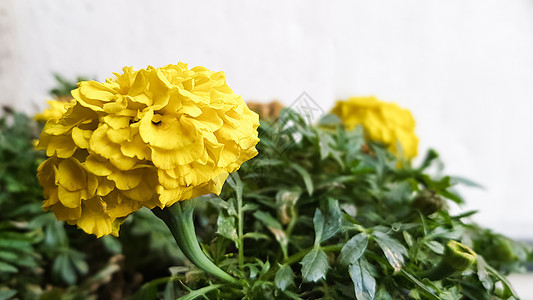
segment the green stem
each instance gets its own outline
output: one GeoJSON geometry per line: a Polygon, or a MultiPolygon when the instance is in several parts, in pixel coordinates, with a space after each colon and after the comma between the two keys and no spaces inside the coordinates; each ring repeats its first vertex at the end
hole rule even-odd
{"type": "Polygon", "coordinates": [[[243,217],[242,201],[242,197],[241,195],[237,195],[237,199],[238,221],[238,243],[237,248],[238,246],[238,259],[239,267],[241,271],[244,271],[244,248],[243,225],[243,221],[244,215],[243,217]]]}
{"type": "Polygon", "coordinates": [[[179,247],[186,257],[195,265],[206,272],[226,281],[233,283],[237,283],[237,280],[222,270],[206,257],[199,245],[195,231],[193,219],[193,213],[195,205],[195,199],[180,201],[170,207],[163,209],[155,208],[152,210],[155,215],[165,222],[172,233],[179,247]]]}

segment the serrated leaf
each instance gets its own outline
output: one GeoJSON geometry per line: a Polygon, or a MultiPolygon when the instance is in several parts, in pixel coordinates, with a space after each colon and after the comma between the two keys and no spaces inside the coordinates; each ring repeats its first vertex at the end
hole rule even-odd
{"type": "Polygon", "coordinates": [[[361,233],[351,238],[343,247],[342,247],[339,258],[340,263],[344,265],[349,265],[356,262],[363,254],[367,247],[368,243],[368,237],[365,233],[361,233]]]}
{"type": "Polygon", "coordinates": [[[304,282],[315,282],[322,278],[325,279],[326,273],[329,267],[326,253],[322,249],[318,248],[313,248],[303,259],[300,263],[302,266],[302,277],[304,282]]]}
{"type": "Polygon", "coordinates": [[[332,148],[335,147],[335,141],[331,135],[321,131],[319,131],[318,134],[318,138],[320,154],[321,160],[323,160],[327,158],[327,157],[331,157],[336,160],[339,165],[343,168],[344,168],[344,164],[342,159],[341,158],[342,152],[334,149],[332,148]]]}
{"type": "Polygon", "coordinates": [[[380,247],[384,253],[387,260],[396,272],[400,270],[403,266],[404,260],[403,256],[408,256],[407,251],[405,247],[399,242],[386,234],[376,230],[373,234],[375,240],[380,247]]]}
{"type": "Polygon", "coordinates": [[[376,287],[376,283],[374,278],[369,271],[367,266],[364,260],[358,260],[349,266],[349,273],[354,285],[355,295],[358,300],[370,300],[374,299],[375,291],[376,287]]]}
{"type": "Polygon", "coordinates": [[[324,217],[320,209],[316,209],[313,219],[314,228],[315,232],[315,241],[313,245],[318,246],[322,240],[322,238],[324,227],[324,217]]]}
{"type": "Polygon", "coordinates": [[[294,273],[290,265],[282,265],[276,273],[275,280],[275,286],[283,291],[289,286],[294,284],[294,273]]]}
{"type": "Polygon", "coordinates": [[[327,213],[324,217],[325,219],[324,229],[322,234],[321,241],[325,241],[335,235],[340,228],[342,220],[342,213],[339,204],[338,200],[332,199],[328,199],[328,209],[327,213]]]}
{"type": "Polygon", "coordinates": [[[231,240],[236,241],[238,238],[237,232],[235,226],[235,222],[233,217],[227,216],[224,214],[220,214],[217,220],[217,229],[216,233],[221,235],[222,236],[231,240]]]}

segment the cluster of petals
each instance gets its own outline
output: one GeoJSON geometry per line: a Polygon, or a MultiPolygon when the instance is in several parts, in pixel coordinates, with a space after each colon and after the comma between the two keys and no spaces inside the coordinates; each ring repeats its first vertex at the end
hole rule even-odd
{"type": "Polygon", "coordinates": [[[78,226],[88,233],[97,235],[118,234],[118,227],[128,215],[142,207],[168,207],[176,202],[211,193],[219,194],[228,174],[237,170],[241,164],[258,154],[255,146],[258,142],[258,115],[250,110],[240,96],[234,94],[228,86],[223,72],[213,72],[201,67],[189,69],[185,63],[158,68],[150,67],[136,71],[129,67],[125,67],[122,74],[115,74],[116,78],[108,79],[103,83],[92,81],[82,81],[72,93],[74,100],[65,106],[67,111],[58,119],[49,119],[42,133],[37,148],[44,150],[49,158],[38,168],[38,178],[44,189],[45,200],[43,206],[45,210],[52,209],[58,219],[78,226]]]}
{"type": "Polygon", "coordinates": [[[68,102],[72,100],[72,99],[68,97],[64,97],[64,98],[49,100],[47,102],[50,106],[40,113],[35,115],[34,118],[35,120],[40,121],[44,123],[51,119],[60,119],[62,116],[66,111],[66,107],[65,107],[68,102]]]}
{"type": "Polygon", "coordinates": [[[351,130],[359,125],[363,126],[365,133],[367,139],[385,144],[388,148],[388,150],[396,154],[400,154],[398,144],[400,145],[405,158],[411,159],[417,156],[418,148],[418,139],[415,133],[415,121],[409,110],[401,108],[397,104],[391,103],[383,102],[372,96],[370,97],[352,97],[345,101],[338,101],[332,111],[332,112],[340,117],[347,129],[351,130]]]}

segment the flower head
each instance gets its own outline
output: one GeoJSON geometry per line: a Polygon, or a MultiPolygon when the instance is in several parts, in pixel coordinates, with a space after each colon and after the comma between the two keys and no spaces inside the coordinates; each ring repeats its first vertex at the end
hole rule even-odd
{"type": "Polygon", "coordinates": [[[332,112],[341,118],[347,129],[351,130],[358,125],[363,125],[367,139],[385,144],[391,152],[398,153],[397,142],[401,145],[404,156],[409,159],[416,157],[418,145],[418,139],[414,131],[415,127],[415,121],[409,110],[401,108],[397,104],[383,102],[374,97],[352,97],[345,101],[338,101],[332,112]]]}
{"type": "Polygon", "coordinates": [[[65,106],[66,111],[61,118],[48,120],[36,148],[44,150],[50,158],[38,168],[38,178],[44,188],[45,199],[43,206],[44,210],[52,209],[58,218],[77,225],[87,232],[100,236],[111,233],[117,234],[119,224],[131,213],[144,206],[149,208],[170,206],[176,202],[211,193],[219,194],[228,174],[237,170],[241,164],[258,154],[255,146],[258,142],[258,115],[250,110],[241,98],[228,87],[223,72],[213,72],[201,67],[188,69],[186,64],[181,63],[160,68],[150,67],[136,71],[129,67],[124,68],[122,73],[104,83],[93,81],[80,82],[77,89],[72,91],[73,101],[65,106]]]}

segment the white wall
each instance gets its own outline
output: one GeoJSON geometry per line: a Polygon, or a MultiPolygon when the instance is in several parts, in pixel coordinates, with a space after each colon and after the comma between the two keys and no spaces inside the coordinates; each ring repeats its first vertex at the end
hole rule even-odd
{"type": "Polygon", "coordinates": [[[51,72],[58,72],[68,78],[84,75],[105,79],[127,64],[139,68],[149,65],[159,66],[182,61],[226,72],[230,86],[247,99],[266,101],[276,98],[288,104],[305,91],[328,111],[336,98],[372,94],[411,109],[418,122],[417,132],[421,138],[421,150],[433,147],[440,152],[449,173],[470,177],[486,186],[486,190],[462,189],[469,204],[463,209],[481,209],[475,221],[517,238],[533,238],[533,200],[530,193],[533,140],[533,31],[533,0],[480,0],[358,1],[202,1],[192,2],[127,0],[105,1],[78,1],[0,0],[0,104],[13,104],[19,109],[32,112],[43,106],[47,91],[55,85],[51,72]]]}

